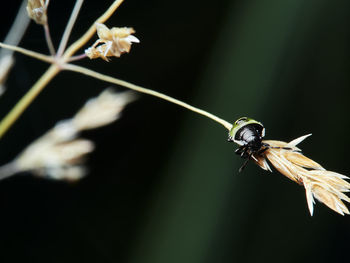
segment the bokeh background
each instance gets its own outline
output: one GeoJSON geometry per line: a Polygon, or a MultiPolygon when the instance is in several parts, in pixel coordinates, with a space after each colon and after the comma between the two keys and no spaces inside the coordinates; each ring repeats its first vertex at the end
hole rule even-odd
{"type": "MultiPolygon", "coordinates": [[[[97,150],[88,158],[89,176],[74,184],[49,181],[22,174],[0,182],[0,262],[83,262],[172,263],[251,262],[347,262],[350,243],[350,216],[342,217],[318,202],[313,217],[309,216],[303,188],[275,172],[271,174],[250,163],[241,175],[237,171],[243,161],[234,154],[235,145],[227,142],[227,132],[222,126],[208,119],[153,97],[141,95],[137,101],[126,108],[122,118],[112,125],[82,134],[97,143],[97,150]]],[[[348,152],[350,143],[349,100],[350,1],[302,0],[220,0],[214,1],[192,0],[183,2],[154,0],[144,1],[126,0],[106,25],[111,26],[133,26],[141,43],[132,47],[131,53],[111,62],[83,60],[79,64],[167,94],[209,111],[229,121],[245,116],[253,117],[265,125],[268,139],[290,140],[308,133],[314,133],[301,146],[305,154],[331,170],[350,175],[348,152]]],[[[72,116],[89,97],[95,96],[109,84],[69,72],[63,72],[54,79],[0,142],[0,159],[3,164],[14,158],[24,147],[51,127],[59,120],[72,116]]],[[[49,66],[17,53],[16,64],[7,82],[8,91],[0,98],[0,112],[2,117],[49,66]]],[[[49,18],[53,39],[57,47],[74,1],[50,1],[49,18]]],[[[86,1],[82,9],[71,39],[76,40],[113,1],[86,1]]],[[[26,48],[47,53],[42,28],[32,22],[20,45],[26,48]]],[[[0,18],[1,40],[5,35],[16,14],[21,1],[8,1],[0,18]]]]}

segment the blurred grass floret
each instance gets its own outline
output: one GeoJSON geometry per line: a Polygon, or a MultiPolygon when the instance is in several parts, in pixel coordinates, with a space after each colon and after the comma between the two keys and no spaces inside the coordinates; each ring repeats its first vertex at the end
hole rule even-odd
{"type": "Polygon", "coordinates": [[[101,93],[98,97],[91,99],[77,112],[73,118],[64,120],[59,122],[51,129],[24,149],[13,161],[0,167],[0,180],[21,172],[29,172],[38,176],[51,179],[73,181],[80,179],[85,175],[87,171],[83,163],[85,159],[85,155],[93,151],[95,146],[92,141],[85,139],[79,139],[79,135],[82,131],[96,128],[107,125],[121,117],[121,112],[127,104],[134,100],[136,96],[131,92],[122,92],[118,93],[114,92],[109,88],[101,93]]]}

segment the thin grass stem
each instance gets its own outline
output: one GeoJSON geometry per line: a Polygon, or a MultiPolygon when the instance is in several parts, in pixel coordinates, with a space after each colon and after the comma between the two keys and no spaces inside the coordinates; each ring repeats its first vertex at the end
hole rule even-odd
{"type": "Polygon", "coordinates": [[[20,53],[37,59],[48,63],[53,63],[53,58],[50,56],[45,55],[38,52],[33,51],[29,50],[19,47],[2,43],[1,41],[0,43],[0,47],[15,51],[20,53]]]}
{"type": "Polygon", "coordinates": [[[232,124],[220,118],[215,115],[184,102],[169,96],[156,91],[141,87],[136,85],[116,78],[106,75],[90,70],[86,68],[71,64],[66,64],[62,66],[64,69],[76,72],[107,82],[122,86],[135,91],[157,97],[172,103],[176,104],[189,110],[197,113],[213,120],[218,123],[219,123],[229,130],[232,128],[232,124]]]}
{"type": "Polygon", "coordinates": [[[4,135],[13,124],[22,114],[25,110],[49,82],[61,69],[56,65],[51,65],[45,73],[41,77],[31,88],[17,103],[8,114],[4,117],[0,123],[0,139],[4,135]]]}
{"type": "Polygon", "coordinates": [[[65,49],[74,25],[78,16],[79,12],[84,1],[85,0],[77,0],[75,3],[74,7],[68,22],[63,35],[57,52],[57,56],[60,57],[61,57],[65,49]]]}
{"type": "Polygon", "coordinates": [[[84,53],[82,53],[82,54],[70,57],[67,62],[70,62],[80,60],[85,58],[88,56],[84,53]]]}
{"type": "Polygon", "coordinates": [[[52,40],[49,28],[47,21],[45,25],[44,23],[44,29],[45,37],[49,51],[52,57],[53,56],[56,54],[54,46],[52,40]]]}

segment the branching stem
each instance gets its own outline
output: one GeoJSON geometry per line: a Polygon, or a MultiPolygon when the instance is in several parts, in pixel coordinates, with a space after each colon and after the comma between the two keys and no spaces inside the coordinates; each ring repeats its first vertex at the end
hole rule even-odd
{"type": "Polygon", "coordinates": [[[114,1],[110,8],[106,10],[104,14],[97,19],[84,35],[70,46],[62,56],[63,52],[67,43],[70,33],[75,21],[83,0],[77,0],[77,1],[61,41],[59,49],[55,58],[51,56],[47,56],[40,53],[28,50],[18,47],[0,43],[0,47],[6,48],[35,58],[52,64],[44,74],[40,78],[4,118],[0,123],[0,139],[6,132],[21,115],[47,84],[63,69],[80,73],[104,81],[125,87],[135,91],[157,97],[167,101],[173,103],[211,119],[219,123],[229,130],[231,129],[232,125],[228,122],[208,112],[169,96],[153,90],[147,89],[119,79],[93,71],[89,69],[68,63],[70,61],[80,58],[80,56],[72,57],[73,54],[79,49],[92,37],[96,30],[95,23],[104,23],[120,5],[124,0],[118,0],[114,1]]]}
{"type": "MultiPolygon", "coordinates": [[[[0,121],[0,140],[3,136],[13,124],[21,115],[25,110],[54,76],[58,74],[61,69],[61,65],[68,61],[73,54],[79,49],[92,37],[96,30],[95,23],[103,23],[110,17],[123,1],[124,0],[115,0],[109,8],[95,22],[82,37],[75,42],[66,50],[65,54],[60,57],[53,58],[52,56],[47,56],[37,52],[32,51],[22,48],[10,45],[4,44],[0,42],[0,47],[12,50],[52,64],[49,68],[26,94],[22,97],[5,117],[0,121]]],[[[70,21],[72,21],[71,27],[69,21],[64,34],[68,38],[77,16],[80,7],[76,4],[71,16],[70,21]]],[[[63,51],[68,40],[61,40],[61,49],[63,51]]],[[[76,1],[82,3],[81,0],[76,1]]],[[[49,2],[47,2],[46,9],[49,2]]]]}
{"type": "Polygon", "coordinates": [[[124,0],[117,0],[112,3],[112,4],[105,12],[103,15],[101,15],[87,31],[87,32],[70,46],[66,51],[63,56],[66,60],[70,57],[88,41],[94,35],[96,31],[96,27],[95,24],[98,23],[104,23],[115,11],[120,5],[123,1],[124,0]]]}

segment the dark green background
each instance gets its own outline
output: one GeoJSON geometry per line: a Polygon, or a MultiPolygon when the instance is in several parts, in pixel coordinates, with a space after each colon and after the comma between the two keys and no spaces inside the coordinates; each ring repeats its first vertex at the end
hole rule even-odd
{"type": "MultiPolygon", "coordinates": [[[[342,217],[317,202],[313,218],[309,216],[303,188],[275,172],[271,174],[250,163],[241,175],[237,172],[243,160],[234,154],[235,146],[227,142],[227,131],[215,122],[158,99],[143,95],[124,111],[122,119],[107,127],[82,134],[97,143],[97,149],[89,158],[90,174],[80,182],[71,184],[42,180],[25,174],[0,182],[0,262],[76,262],[181,263],[242,262],[347,262],[350,242],[349,217],[342,217]]],[[[178,1],[126,1],[105,25],[111,26],[133,26],[141,43],[133,46],[130,54],[110,62],[85,60],[79,64],[170,95],[209,111],[229,121],[249,115],[265,124],[268,139],[290,140],[308,133],[314,133],[301,146],[305,154],[331,170],[350,175],[348,156],[349,143],[349,98],[350,2],[318,0],[178,1]]],[[[51,127],[59,120],[70,117],[90,97],[97,95],[108,84],[72,73],[64,72],[53,80],[0,143],[1,163],[9,162],[24,147],[51,127]]],[[[1,99],[0,112],[2,117],[47,68],[47,64],[16,54],[17,63],[8,81],[8,91],[1,99]]],[[[72,1],[51,0],[49,21],[56,47],[72,7],[72,1]]],[[[90,1],[85,2],[71,40],[81,35],[112,1],[90,1]]],[[[20,46],[47,53],[41,28],[32,23],[20,46]]],[[[1,17],[1,34],[3,38],[16,13],[20,1],[11,1],[1,17]]]]}

